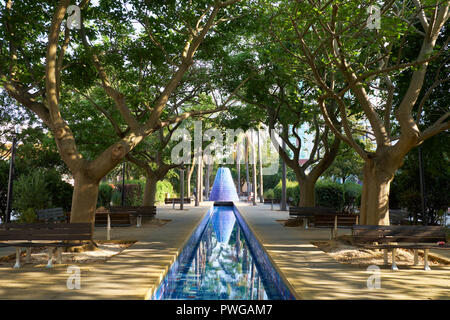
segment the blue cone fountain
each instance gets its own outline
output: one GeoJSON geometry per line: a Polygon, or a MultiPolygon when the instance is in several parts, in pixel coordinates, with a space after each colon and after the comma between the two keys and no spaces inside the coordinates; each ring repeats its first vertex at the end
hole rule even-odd
{"type": "Polygon", "coordinates": [[[217,172],[212,189],[210,194],[209,201],[239,201],[234,182],[231,175],[230,169],[225,167],[220,167],[217,172]]]}

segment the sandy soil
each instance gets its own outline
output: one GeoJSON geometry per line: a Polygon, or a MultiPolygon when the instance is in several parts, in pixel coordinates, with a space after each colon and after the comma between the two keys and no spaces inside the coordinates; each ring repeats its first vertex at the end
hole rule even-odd
{"type": "MultiPolygon", "coordinates": [[[[383,250],[378,250],[366,249],[353,246],[345,240],[337,240],[323,241],[312,242],[312,244],[316,246],[337,261],[337,262],[345,264],[364,265],[384,265],[383,250]]],[[[396,249],[396,265],[403,265],[412,266],[414,262],[414,255],[413,250],[401,249],[396,249]]],[[[429,266],[446,266],[450,265],[450,261],[429,254],[429,266]]],[[[419,249],[419,267],[424,265],[423,251],[419,249]]],[[[388,262],[391,263],[391,252],[388,255],[388,262]]]]}
{"type": "MultiPolygon", "coordinates": [[[[64,248],[63,250],[62,255],[62,264],[83,263],[101,263],[107,261],[108,259],[121,252],[136,242],[132,241],[102,241],[96,242],[99,246],[97,248],[90,244],[77,247],[68,248],[66,253],[64,248]]],[[[38,265],[47,264],[48,258],[48,252],[46,248],[32,248],[31,253],[31,259],[30,263],[26,263],[26,253],[24,249],[21,258],[21,264],[34,265],[38,265]]],[[[16,258],[14,254],[0,258],[0,265],[9,265],[14,264],[16,258]]],[[[53,251],[53,262],[56,262],[56,248],[53,251]]]]}

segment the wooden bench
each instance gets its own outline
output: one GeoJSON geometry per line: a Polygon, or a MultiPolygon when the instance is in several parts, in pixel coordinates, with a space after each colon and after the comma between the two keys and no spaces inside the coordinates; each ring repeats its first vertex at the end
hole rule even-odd
{"type": "Polygon", "coordinates": [[[349,229],[354,227],[354,225],[358,225],[359,219],[359,215],[343,214],[315,214],[314,217],[314,228],[330,228],[331,233],[330,234],[330,238],[336,238],[337,236],[338,228],[347,228],[349,229]]]}
{"type": "Polygon", "coordinates": [[[16,261],[14,268],[20,268],[20,262],[21,248],[27,248],[27,262],[29,262],[31,257],[31,247],[48,247],[48,260],[47,267],[52,267],[52,251],[55,246],[57,249],[57,263],[61,264],[61,251],[63,247],[77,246],[81,245],[83,241],[88,241],[96,246],[93,240],[93,229],[91,223],[33,223],[29,224],[9,223],[0,228],[0,247],[11,246],[16,247],[16,261]],[[75,243],[74,241],[81,241],[75,243]]]}
{"type": "MultiPolygon", "coordinates": [[[[180,204],[181,202],[181,198],[165,198],[165,204],[180,204]]],[[[189,198],[184,198],[184,204],[189,204],[191,203],[191,199],[189,198]]]]}
{"type": "Polygon", "coordinates": [[[102,212],[96,212],[95,217],[95,226],[108,226],[108,223],[110,226],[117,227],[124,227],[131,226],[130,213],[131,212],[118,212],[110,211],[112,212],[104,211],[102,212]],[[109,224],[108,222],[109,219],[109,224]]]}
{"type": "Polygon", "coordinates": [[[264,198],[264,204],[279,204],[280,202],[280,200],[276,199],[274,199],[264,198]]]}
{"type": "Polygon", "coordinates": [[[317,206],[319,207],[296,207],[290,206],[289,209],[289,214],[290,216],[294,216],[298,218],[302,218],[304,221],[304,225],[305,229],[308,229],[308,219],[314,218],[314,216],[319,214],[324,215],[336,215],[336,210],[333,208],[323,207],[317,206]]]}
{"type": "Polygon", "coordinates": [[[66,222],[68,221],[67,217],[64,213],[62,208],[52,208],[48,209],[39,210],[36,212],[37,216],[37,220],[40,222],[66,222]]]}
{"type": "Polygon", "coordinates": [[[358,225],[353,227],[352,237],[354,244],[363,247],[373,249],[382,249],[384,254],[384,263],[388,265],[388,250],[392,252],[392,270],[398,270],[395,260],[395,252],[397,248],[414,249],[414,265],[418,265],[418,249],[424,250],[424,270],[430,270],[428,259],[428,253],[430,248],[443,249],[450,249],[446,241],[446,234],[443,228],[438,226],[409,226],[399,225],[389,226],[367,225],[358,225]]]}

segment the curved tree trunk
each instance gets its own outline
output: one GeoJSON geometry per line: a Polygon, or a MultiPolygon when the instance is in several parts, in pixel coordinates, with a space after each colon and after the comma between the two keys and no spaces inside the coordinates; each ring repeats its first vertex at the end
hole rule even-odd
{"type": "Polygon", "coordinates": [[[364,177],[360,212],[360,223],[368,225],[390,225],[389,214],[389,200],[390,186],[397,168],[387,165],[387,161],[381,161],[381,159],[370,159],[365,162],[363,170],[364,177]]]}
{"type": "Polygon", "coordinates": [[[298,178],[300,193],[299,207],[315,207],[316,203],[315,202],[315,186],[317,179],[310,177],[305,178],[298,178]]]}
{"type": "Polygon", "coordinates": [[[154,177],[147,175],[145,189],[144,188],[143,206],[154,206],[155,204],[155,200],[157,188],[157,184],[158,180],[154,177]]]}
{"type": "Polygon", "coordinates": [[[82,222],[86,222],[93,223],[95,220],[95,212],[97,204],[98,198],[98,193],[99,181],[88,177],[80,173],[74,175],[74,188],[72,198],[72,202],[70,220],[71,223],[82,222]]]}

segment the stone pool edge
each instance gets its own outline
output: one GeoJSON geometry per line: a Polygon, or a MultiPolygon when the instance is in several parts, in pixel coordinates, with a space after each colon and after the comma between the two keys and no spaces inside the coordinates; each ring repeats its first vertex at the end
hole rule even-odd
{"type": "Polygon", "coordinates": [[[245,217],[245,215],[244,215],[236,204],[234,204],[234,207],[238,212],[245,223],[246,223],[249,230],[255,238],[260,245],[261,248],[267,256],[272,266],[276,271],[286,286],[290,291],[297,301],[298,300],[302,300],[302,298],[299,294],[294,288],[293,286],[279,267],[266,249],[263,242],[262,243],[261,239],[254,229],[245,217]]]}
{"type": "Polygon", "coordinates": [[[171,261],[164,269],[155,285],[154,285],[149,288],[144,296],[144,300],[151,300],[156,291],[164,280],[170,270],[172,266],[177,260],[180,255],[198,228],[203,222],[210,213],[210,211],[214,206],[212,203],[207,209],[206,211],[199,220],[194,226],[188,236],[184,240],[177,250],[173,257],[171,261]]]}

